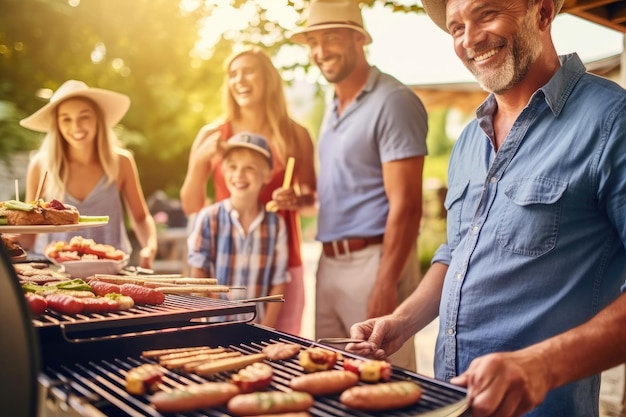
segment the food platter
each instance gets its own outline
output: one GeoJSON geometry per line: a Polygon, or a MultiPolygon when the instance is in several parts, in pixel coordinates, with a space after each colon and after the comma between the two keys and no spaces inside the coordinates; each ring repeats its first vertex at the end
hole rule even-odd
{"type": "Polygon", "coordinates": [[[83,222],[74,224],[58,225],[0,225],[0,233],[48,233],[67,232],[80,230],[107,225],[109,221],[95,221],[93,222],[83,222]]]}

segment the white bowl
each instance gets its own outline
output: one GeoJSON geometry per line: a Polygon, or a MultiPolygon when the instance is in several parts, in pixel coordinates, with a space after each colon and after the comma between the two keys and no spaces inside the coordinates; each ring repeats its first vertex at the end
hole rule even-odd
{"type": "Polygon", "coordinates": [[[61,266],[64,270],[74,278],[84,278],[98,274],[117,274],[129,263],[129,256],[127,255],[121,260],[109,260],[105,259],[91,260],[80,260],[74,261],[56,262],[51,259],[54,264],[61,266]]]}

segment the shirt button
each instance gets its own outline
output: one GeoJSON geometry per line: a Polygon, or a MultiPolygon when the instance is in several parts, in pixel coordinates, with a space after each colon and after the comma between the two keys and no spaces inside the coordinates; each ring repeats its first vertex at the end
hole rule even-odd
{"type": "Polygon", "coordinates": [[[448,328],[447,330],[447,334],[450,335],[454,334],[454,329],[452,328],[448,328]]]}
{"type": "Polygon", "coordinates": [[[474,226],[472,230],[474,234],[477,234],[479,230],[479,227],[478,226],[474,226]]]}
{"type": "Polygon", "coordinates": [[[456,276],[457,279],[460,280],[462,279],[462,275],[461,273],[457,273],[456,276]]]}
{"type": "Polygon", "coordinates": [[[496,182],[497,180],[497,178],[496,177],[492,177],[491,176],[490,181],[492,184],[496,182]]]}

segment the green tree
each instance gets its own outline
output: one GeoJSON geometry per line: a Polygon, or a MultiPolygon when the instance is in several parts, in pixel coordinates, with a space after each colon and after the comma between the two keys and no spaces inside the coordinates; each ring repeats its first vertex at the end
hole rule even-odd
{"type": "MultiPolygon", "coordinates": [[[[176,196],[185,174],[189,148],[199,128],[221,114],[221,85],[224,77],[222,64],[233,49],[244,44],[260,44],[272,55],[280,53],[290,33],[270,11],[278,0],[231,0],[230,4],[207,0],[0,0],[0,158],[6,158],[13,152],[37,148],[41,136],[20,127],[17,122],[46,103],[45,95],[68,79],[80,79],[91,85],[123,92],[132,98],[132,106],[123,122],[120,137],[136,156],[145,193],[149,195],[158,188],[176,196]],[[251,16],[244,28],[225,28],[221,36],[210,45],[200,45],[202,31],[208,19],[225,7],[229,7],[251,16]]],[[[403,5],[403,1],[368,0],[363,2],[368,7],[378,1],[398,12],[421,12],[421,7],[403,5]]],[[[292,8],[299,17],[308,5],[308,0],[285,1],[283,7],[292,8]]],[[[306,72],[309,68],[309,62],[286,63],[280,70],[288,72],[300,67],[306,72]]],[[[315,110],[310,126],[317,127],[321,113],[315,110]]]]}

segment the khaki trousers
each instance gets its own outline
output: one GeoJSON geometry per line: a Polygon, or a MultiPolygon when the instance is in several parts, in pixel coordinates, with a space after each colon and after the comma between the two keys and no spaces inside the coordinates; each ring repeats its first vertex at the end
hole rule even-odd
{"type": "MultiPolygon", "coordinates": [[[[370,246],[359,251],[337,257],[328,257],[322,253],[318,266],[316,282],[315,338],[335,337],[349,337],[351,324],[366,320],[367,303],[376,278],[382,252],[382,244],[370,246]]],[[[417,254],[415,249],[402,273],[398,286],[398,304],[408,297],[418,285],[421,278],[417,254]]],[[[408,370],[417,371],[414,337],[410,337],[402,348],[388,358],[391,363],[408,370]]]]}

